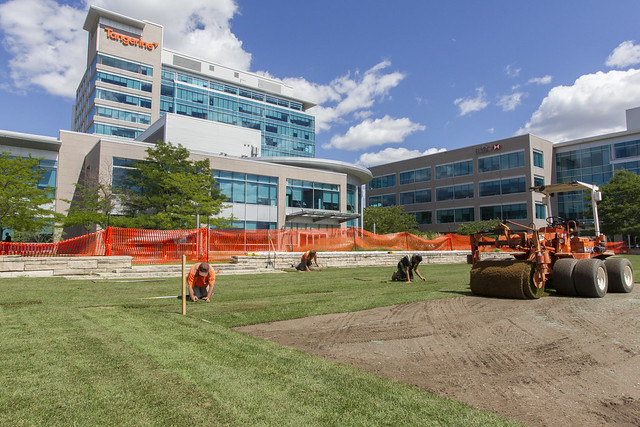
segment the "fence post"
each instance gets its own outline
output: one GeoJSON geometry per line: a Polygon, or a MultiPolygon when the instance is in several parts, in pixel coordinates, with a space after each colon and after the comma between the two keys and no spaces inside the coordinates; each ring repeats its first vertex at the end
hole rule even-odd
{"type": "Polygon", "coordinates": [[[105,256],[111,256],[112,254],[112,228],[108,226],[105,232],[105,256]]]}

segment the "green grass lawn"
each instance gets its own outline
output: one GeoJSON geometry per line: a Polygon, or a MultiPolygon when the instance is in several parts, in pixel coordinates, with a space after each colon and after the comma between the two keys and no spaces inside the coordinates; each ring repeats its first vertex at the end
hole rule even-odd
{"type": "MultiPolygon", "coordinates": [[[[335,425],[508,425],[513,423],[501,417],[427,392],[421,389],[240,333],[230,328],[237,326],[321,314],[362,310],[374,307],[469,294],[469,265],[425,265],[420,268],[427,281],[408,284],[388,281],[394,267],[376,268],[326,269],[321,272],[251,275],[219,276],[212,302],[187,303],[187,316],[181,316],[181,300],[144,298],[180,294],[181,278],[172,278],[140,282],[71,281],[62,278],[0,279],[0,425],[139,425],[265,425],[316,426],[335,425]]],[[[637,272],[639,257],[631,257],[637,272]]]]}

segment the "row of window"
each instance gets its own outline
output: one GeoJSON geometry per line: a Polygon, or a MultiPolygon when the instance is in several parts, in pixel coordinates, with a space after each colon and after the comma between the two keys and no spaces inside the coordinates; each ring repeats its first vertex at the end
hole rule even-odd
{"type": "Polygon", "coordinates": [[[630,141],[614,144],[615,155],[616,159],[632,157],[636,157],[640,156],[640,140],[636,140],[634,141],[630,141]]]}
{"type": "MultiPolygon", "coordinates": [[[[527,210],[525,202],[524,203],[511,204],[488,206],[483,206],[479,208],[480,220],[502,219],[519,220],[527,218],[527,210]]],[[[455,208],[436,210],[435,220],[437,224],[475,222],[475,209],[471,207],[455,208]]],[[[415,212],[407,212],[407,214],[414,215],[418,224],[433,224],[433,211],[417,211],[415,212]]],[[[536,204],[536,218],[544,218],[546,211],[546,206],[536,204]]]]}
{"type": "Polygon", "coordinates": [[[301,103],[280,98],[262,93],[256,92],[237,86],[213,80],[205,79],[180,72],[176,72],[164,69],[162,71],[162,80],[165,82],[181,82],[226,93],[240,96],[245,98],[272,104],[295,110],[302,111],[302,105],[301,103]]]}
{"type": "Polygon", "coordinates": [[[92,116],[96,115],[102,117],[106,117],[134,123],[138,123],[146,125],[150,125],[151,120],[151,116],[147,114],[140,113],[123,110],[101,106],[96,106],[94,111],[89,114],[92,116]]]}
{"type": "Polygon", "coordinates": [[[109,56],[99,53],[94,63],[98,63],[107,66],[143,75],[148,76],[153,76],[153,67],[139,63],[109,56]]]}
{"type": "MultiPolygon", "coordinates": [[[[526,184],[526,178],[524,177],[507,178],[498,180],[482,182],[478,183],[478,192],[480,197],[523,193],[527,191],[526,184]]],[[[436,196],[435,199],[438,202],[474,198],[474,184],[470,183],[456,185],[439,187],[435,189],[436,196]]],[[[431,202],[432,198],[431,189],[418,190],[399,193],[399,204],[402,205],[431,202]]],[[[388,195],[369,196],[369,206],[392,206],[396,204],[396,199],[393,193],[388,195]]],[[[539,176],[534,176],[534,186],[544,185],[544,178],[539,176]]]]}
{"type": "Polygon", "coordinates": [[[96,88],[95,93],[95,97],[99,99],[116,102],[118,103],[136,106],[151,109],[151,99],[136,96],[129,94],[100,88],[96,88]]]}
{"type": "Polygon", "coordinates": [[[104,72],[105,71],[97,71],[91,84],[94,85],[96,81],[107,83],[131,89],[152,93],[152,83],[147,81],[143,81],[104,72]]]}
{"type": "Polygon", "coordinates": [[[114,136],[126,138],[133,139],[137,138],[143,131],[139,129],[128,128],[120,126],[98,123],[93,123],[88,132],[88,133],[93,134],[98,134],[114,136]]]}
{"type": "MultiPolygon", "coordinates": [[[[480,173],[517,168],[525,166],[525,161],[524,150],[515,152],[478,158],[478,172],[480,173]]],[[[473,160],[466,160],[457,162],[435,166],[435,180],[463,176],[473,175],[473,160]]],[[[423,168],[399,173],[399,180],[400,185],[404,185],[419,182],[431,181],[431,167],[423,168]]],[[[375,177],[369,182],[369,189],[374,189],[392,187],[396,186],[396,173],[375,177]]],[[[544,162],[543,153],[538,151],[534,150],[534,166],[544,168],[544,162]]]]}

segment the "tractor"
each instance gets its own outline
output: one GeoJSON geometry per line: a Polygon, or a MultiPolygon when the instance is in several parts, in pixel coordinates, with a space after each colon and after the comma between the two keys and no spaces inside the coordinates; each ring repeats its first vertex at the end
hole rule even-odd
{"type": "Polygon", "coordinates": [[[506,298],[529,299],[541,298],[546,287],[553,287],[558,295],[601,298],[608,292],[630,293],[634,284],[634,275],[631,263],[625,258],[613,257],[614,253],[606,249],[606,237],[600,233],[596,203],[602,199],[599,189],[596,185],[575,181],[570,183],[536,186],[529,190],[543,194],[548,214],[546,226],[538,229],[508,220],[504,221],[492,232],[481,232],[470,236],[472,254],[467,261],[473,265],[470,274],[471,291],[477,295],[506,298]],[[595,233],[595,238],[579,237],[577,232],[579,225],[577,220],[567,220],[551,214],[551,198],[555,193],[590,190],[595,233]],[[509,253],[507,258],[481,260],[481,254],[487,254],[488,247],[509,253]]]}

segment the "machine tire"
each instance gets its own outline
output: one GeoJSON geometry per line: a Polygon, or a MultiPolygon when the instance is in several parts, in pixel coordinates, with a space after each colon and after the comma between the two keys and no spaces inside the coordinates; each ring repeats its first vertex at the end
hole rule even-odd
{"type": "Polygon", "coordinates": [[[609,285],[608,292],[625,293],[629,293],[633,290],[634,284],[634,274],[631,262],[625,258],[609,258],[604,261],[607,271],[609,285]]]}
{"type": "Polygon", "coordinates": [[[578,295],[574,282],[574,270],[578,261],[573,258],[563,258],[557,260],[553,266],[553,270],[552,283],[557,293],[561,295],[574,296],[578,295]]]}
{"type": "Polygon", "coordinates": [[[578,295],[585,297],[596,298],[601,298],[605,296],[608,288],[608,280],[606,267],[604,261],[593,258],[588,259],[582,259],[577,262],[574,269],[574,284],[578,295]]]}

